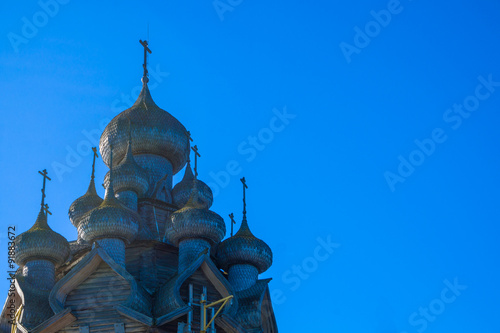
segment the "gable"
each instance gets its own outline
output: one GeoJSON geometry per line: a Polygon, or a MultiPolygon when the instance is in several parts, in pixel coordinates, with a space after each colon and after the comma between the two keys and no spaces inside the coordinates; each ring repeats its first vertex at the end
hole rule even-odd
{"type": "MultiPolygon", "coordinates": [[[[182,317],[190,311],[191,307],[188,306],[190,285],[192,285],[193,291],[193,331],[199,330],[200,326],[200,307],[199,305],[204,286],[206,289],[207,303],[218,301],[233,294],[232,289],[226,278],[222,274],[212,261],[208,255],[201,256],[186,269],[170,279],[166,284],[161,287],[157,294],[155,302],[155,312],[157,321],[157,325],[163,329],[163,325],[179,322],[186,322],[182,317]]],[[[237,299],[232,298],[234,301],[227,304],[221,312],[221,314],[226,314],[235,312],[237,305],[237,299]]],[[[212,311],[208,309],[208,314],[212,311]]]]}
{"type": "Polygon", "coordinates": [[[95,271],[83,282],[68,294],[64,303],[65,308],[70,307],[75,314],[79,311],[97,307],[111,307],[125,302],[130,294],[130,285],[123,277],[119,275],[105,262],[101,262],[95,271]]]}
{"type": "Polygon", "coordinates": [[[126,302],[131,292],[130,284],[121,276],[116,273],[106,262],[102,261],[93,273],[88,276],[85,280],[68,294],[64,302],[64,307],[68,307],[76,318],[74,322],[60,332],[73,333],[79,333],[81,327],[85,331],[88,326],[89,332],[115,332],[115,324],[124,324],[124,332],[147,332],[147,326],[127,318],[120,314],[115,307],[126,302]]]}
{"type": "Polygon", "coordinates": [[[201,267],[200,267],[189,277],[185,280],[180,289],[180,294],[183,301],[187,304],[189,301],[189,284],[193,284],[193,293],[196,304],[200,302],[200,296],[203,292],[203,287],[206,287],[207,291],[207,302],[213,302],[229,295],[224,291],[219,291],[215,285],[208,279],[201,267]]]}
{"type": "MultiPolygon", "coordinates": [[[[206,265],[204,262],[196,271],[183,282],[179,290],[180,295],[185,304],[189,304],[189,293],[190,285],[192,285],[193,295],[193,302],[199,304],[201,300],[201,294],[204,293],[204,289],[205,287],[207,305],[230,295],[226,288],[206,265]]],[[[193,316],[192,327],[193,331],[200,331],[201,308],[197,306],[193,306],[193,316]]],[[[211,319],[211,310],[207,309],[207,322],[211,319]]],[[[227,312],[230,306],[229,302],[221,312],[222,313],[227,312]]],[[[214,326],[218,332],[226,332],[216,325],[214,326]]],[[[219,310],[220,305],[216,305],[215,311],[219,310]]],[[[186,322],[184,318],[179,321],[186,322]]]]}

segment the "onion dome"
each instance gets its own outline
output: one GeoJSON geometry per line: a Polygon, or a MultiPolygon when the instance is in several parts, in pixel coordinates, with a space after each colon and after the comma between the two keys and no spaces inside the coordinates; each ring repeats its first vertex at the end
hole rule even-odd
{"type": "Polygon", "coordinates": [[[96,151],[96,147],[91,148],[94,152],[93,157],[93,162],[92,167],[91,180],[87,192],[82,196],[76,199],[71,205],[68,212],[69,217],[72,224],[77,228],[80,222],[85,216],[89,212],[93,209],[97,207],[102,203],[103,199],[98,196],[96,191],[94,179],[95,179],[95,161],[98,156],[96,151]]]}
{"type": "Polygon", "coordinates": [[[107,187],[105,197],[102,203],[96,208],[91,211],[86,218],[81,221],[78,229],[79,233],[85,241],[92,242],[98,239],[113,238],[117,238],[122,239],[126,242],[131,242],[135,237],[139,229],[139,222],[140,218],[138,214],[124,206],[115,198],[113,186],[114,179],[113,177],[114,173],[111,168],[110,177],[111,181],[107,187]]]}
{"type": "Polygon", "coordinates": [[[42,208],[39,213],[35,224],[27,231],[17,236],[15,242],[16,246],[15,251],[15,261],[18,265],[23,266],[28,262],[32,260],[47,260],[52,262],[55,266],[59,266],[65,262],[69,256],[70,252],[69,242],[61,235],[53,231],[49,226],[47,222],[47,218],[42,208]]]}
{"type": "Polygon", "coordinates": [[[127,149],[128,133],[127,123],[129,118],[131,124],[130,132],[134,143],[132,150],[134,155],[141,154],[151,154],[161,156],[169,160],[172,165],[174,174],[181,170],[186,163],[189,152],[189,144],[185,127],[175,118],[167,112],[158,107],[153,100],[150,93],[146,82],[144,82],[142,90],[136,102],[128,109],[122,112],[112,119],[103,132],[100,141],[100,150],[103,160],[108,167],[110,166],[110,156],[111,146],[113,146],[113,153],[116,161],[120,161],[125,157],[127,149]]]}
{"type": "Polygon", "coordinates": [[[171,223],[167,224],[165,234],[165,238],[171,243],[178,247],[179,240],[192,238],[208,240],[212,245],[221,241],[225,234],[226,228],[223,218],[214,212],[209,210],[204,200],[198,196],[199,191],[197,188],[197,183],[194,183],[190,198],[184,207],[171,214],[171,223]]]}
{"type": "MultiPolygon", "coordinates": [[[[113,185],[115,192],[119,192],[129,190],[134,191],[139,198],[149,189],[149,176],[146,170],[137,164],[132,153],[132,145],[129,140],[125,157],[119,165],[113,168],[113,185]]],[[[109,172],[108,172],[103,183],[107,186],[109,182],[109,172]]]]}
{"type": "Polygon", "coordinates": [[[72,224],[78,229],[79,224],[88,212],[97,207],[102,203],[103,199],[99,197],[96,191],[95,185],[94,178],[92,178],[89,185],[87,192],[82,196],[76,199],[71,205],[68,212],[69,217],[72,224]]]}
{"type": "Polygon", "coordinates": [[[210,187],[203,182],[199,180],[195,177],[193,173],[189,162],[188,161],[185,171],[183,179],[178,183],[174,187],[172,191],[172,195],[174,203],[179,207],[184,207],[188,201],[190,197],[192,191],[196,189],[197,193],[198,199],[202,201],[204,205],[210,208],[213,202],[213,195],[210,187]]]}
{"type": "Polygon", "coordinates": [[[228,271],[229,267],[236,264],[249,264],[257,268],[260,274],[267,270],[272,264],[272,259],[273,255],[269,246],[263,241],[253,235],[249,228],[246,218],[244,218],[239,230],[235,235],[225,240],[218,246],[217,253],[217,260],[223,270],[228,271]]]}

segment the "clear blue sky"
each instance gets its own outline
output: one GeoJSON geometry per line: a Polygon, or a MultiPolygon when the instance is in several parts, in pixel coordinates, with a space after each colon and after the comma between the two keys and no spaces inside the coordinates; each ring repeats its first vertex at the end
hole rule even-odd
{"type": "MultiPolygon", "coordinates": [[[[33,225],[39,209],[41,178],[36,172],[46,167],[53,180],[47,186],[47,200],[53,213],[48,224],[70,240],[76,239],[76,231],[66,215],[71,202],[86,191],[91,169],[91,155],[87,153],[107,121],[134,102],[142,73],[142,49],[137,40],[146,38],[149,22],[151,91],[156,103],[180,120],[193,135],[202,155],[199,164],[200,176],[217,192],[213,209],[226,219],[231,211],[241,220],[241,187],[238,179],[244,175],[248,182],[248,215],[251,229],[274,249],[274,264],[262,277],[273,277],[274,308],[281,332],[466,332],[499,333],[499,231],[500,49],[498,45],[500,4],[496,1],[438,3],[428,0],[321,2],[220,0],[215,8],[212,1],[125,1],[117,2],[62,0],[57,9],[33,1],[0,3],[0,83],[2,192],[0,206],[2,213],[1,245],[6,254],[6,225],[15,225],[20,233],[33,225]]],[[[97,180],[103,179],[107,168],[98,159],[97,180]]],[[[0,279],[2,291],[7,289],[6,279],[0,279]]]]}

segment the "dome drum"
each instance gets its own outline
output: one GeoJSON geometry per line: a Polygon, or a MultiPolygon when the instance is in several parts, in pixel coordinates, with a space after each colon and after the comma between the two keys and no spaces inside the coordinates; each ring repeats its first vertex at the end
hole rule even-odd
{"type": "Polygon", "coordinates": [[[27,262],[23,267],[23,276],[34,286],[38,289],[45,290],[50,290],[54,286],[55,282],[55,267],[53,262],[46,260],[40,259],[42,260],[32,260],[27,262]]]}
{"type": "Polygon", "coordinates": [[[209,252],[211,246],[208,240],[202,239],[182,239],[179,244],[179,258],[178,271],[181,272],[190,266],[200,255],[204,251],[208,249],[209,252]]]}
{"type": "Polygon", "coordinates": [[[125,268],[125,243],[122,239],[114,238],[108,238],[96,240],[96,243],[103,248],[106,252],[116,263],[125,268]]]}
{"type": "Polygon", "coordinates": [[[138,207],[138,200],[136,192],[129,190],[124,190],[126,191],[117,192],[116,194],[116,198],[124,205],[133,211],[137,211],[138,207]]]}
{"type": "Polygon", "coordinates": [[[255,266],[248,264],[236,264],[229,267],[228,271],[228,275],[229,281],[235,291],[239,291],[244,290],[249,288],[255,284],[258,278],[259,271],[255,266]]]}
{"type": "Polygon", "coordinates": [[[170,192],[172,189],[173,168],[171,162],[166,158],[161,156],[150,154],[141,154],[139,155],[134,155],[134,158],[138,165],[139,165],[148,172],[149,176],[149,189],[143,197],[151,197],[155,188],[157,182],[167,175],[167,176],[163,182],[163,184],[166,188],[166,190],[170,192]]]}

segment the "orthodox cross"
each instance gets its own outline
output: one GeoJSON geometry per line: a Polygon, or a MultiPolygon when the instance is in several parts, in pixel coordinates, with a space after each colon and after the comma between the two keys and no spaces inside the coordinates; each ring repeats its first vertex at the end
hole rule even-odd
{"type": "Polygon", "coordinates": [[[144,70],[143,79],[145,82],[146,84],[149,80],[148,78],[147,61],[147,55],[148,51],[151,55],[152,51],[149,49],[147,40],[144,41],[140,40],[140,44],[144,47],[144,62],[143,66],[144,70]]]}
{"type": "Polygon", "coordinates": [[[43,210],[45,211],[46,217],[48,213],[50,215],[51,215],[53,214],[49,211],[49,207],[48,204],[46,204],[43,206],[43,210]]]}
{"type": "Polygon", "coordinates": [[[231,220],[231,238],[233,235],[233,225],[237,223],[235,222],[234,218],[234,214],[232,213],[230,214],[229,215],[229,216],[231,220]]]}
{"type": "Polygon", "coordinates": [[[199,176],[198,175],[197,168],[197,157],[201,157],[201,156],[198,151],[197,145],[196,145],[193,147],[190,148],[195,152],[195,168],[194,166],[195,177],[199,176]]]}
{"type": "Polygon", "coordinates": [[[96,158],[98,158],[97,150],[96,147],[92,147],[93,155],[93,160],[92,169],[91,180],[94,180],[95,176],[95,164],[96,158]]]}
{"type": "Polygon", "coordinates": [[[46,175],[48,174],[46,169],[42,170],[44,171],[38,171],[43,177],[43,187],[41,191],[42,193],[42,198],[41,203],[42,209],[44,206],[44,200],[46,196],[45,193],[46,182],[47,178],[50,182],[51,178],[46,175]]]}
{"type": "MultiPolygon", "coordinates": [[[[193,139],[191,136],[191,135],[190,131],[186,131],[186,135],[188,138],[188,146],[189,146],[191,140],[192,143],[193,139]]],[[[190,154],[188,154],[188,158],[187,162],[190,163],[190,154]]]]}
{"type": "Polygon", "coordinates": [[[243,186],[243,220],[246,220],[246,193],[245,189],[249,188],[248,187],[246,184],[245,176],[239,180],[242,182],[243,186]]]}

